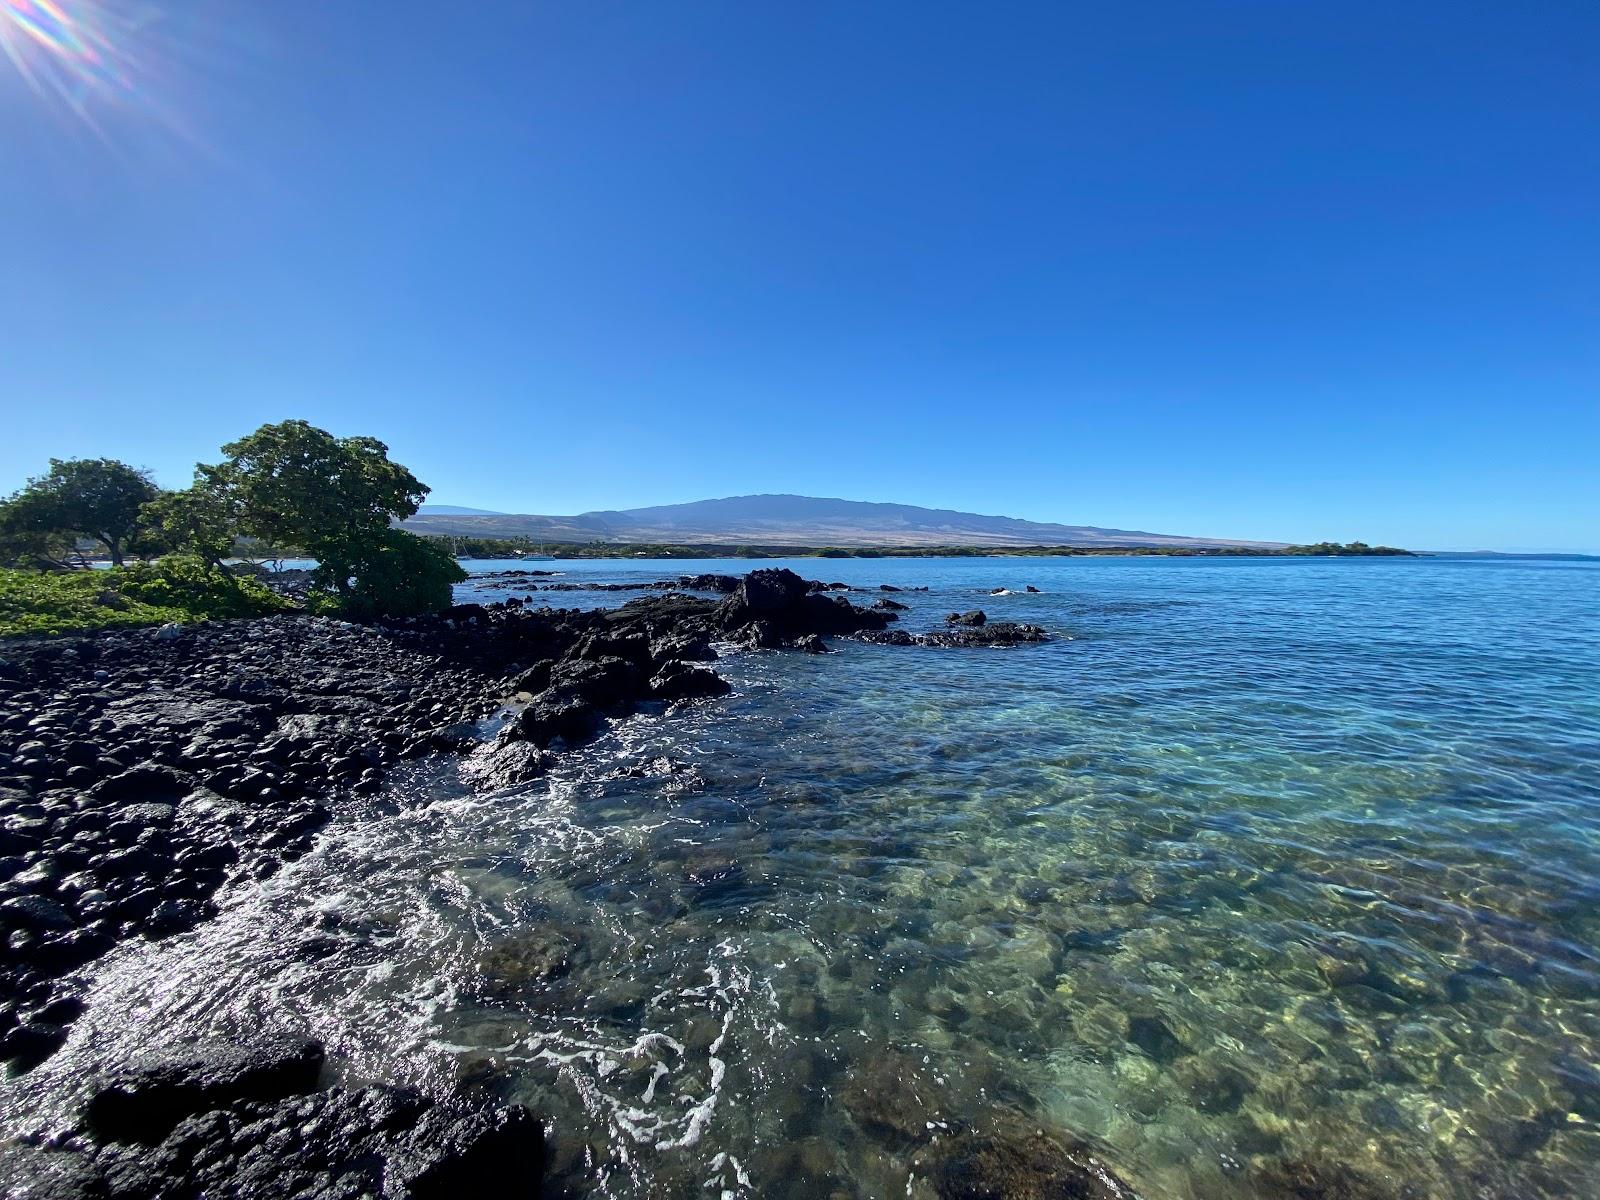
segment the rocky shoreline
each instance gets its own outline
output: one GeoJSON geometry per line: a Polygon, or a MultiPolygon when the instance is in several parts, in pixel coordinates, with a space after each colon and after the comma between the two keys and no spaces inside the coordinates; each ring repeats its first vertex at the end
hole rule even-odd
{"type": "MultiPolygon", "coordinates": [[[[885,598],[866,608],[783,569],[743,576],[688,576],[638,589],[654,591],[612,610],[537,610],[518,597],[492,605],[461,604],[438,616],[364,626],[301,614],[0,645],[0,1054],[13,1074],[27,1071],[58,1050],[83,1007],[76,973],[125,940],[178,934],[214,913],[214,895],[233,881],[265,878],[309,848],[340,793],[378,790],[395,763],[432,754],[465,755],[465,774],[486,790],[537,778],[563,748],[581,743],[641,704],[677,704],[726,693],[729,685],[711,667],[720,645],[825,652],[822,636],[850,636],[892,644],[1001,645],[1044,639],[1044,631],[960,616],[938,634],[906,635],[888,628],[904,606],[885,598]]],[[[321,1047],[270,1043],[256,1046],[176,1045],[158,1061],[111,1064],[86,1084],[80,1124],[0,1147],[9,1192],[55,1196],[440,1194],[488,1180],[540,1177],[540,1123],[521,1109],[432,1100],[397,1088],[319,1088],[321,1047]],[[260,1182],[287,1171],[295,1187],[260,1182]]]]}

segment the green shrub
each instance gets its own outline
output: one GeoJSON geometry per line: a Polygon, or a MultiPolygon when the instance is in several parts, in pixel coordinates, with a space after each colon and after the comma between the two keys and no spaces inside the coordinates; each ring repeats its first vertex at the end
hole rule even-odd
{"type": "Polygon", "coordinates": [[[329,575],[330,568],[318,567],[309,606],[318,611],[336,612],[351,619],[365,620],[380,616],[413,616],[448,608],[453,600],[453,585],[468,576],[445,549],[418,536],[390,528],[358,550],[350,553],[348,565],[350,576],[342,581],[329,575]]]}
{"type": "Polygon", "coordinates": [[[231,581],[206,570],[196,559],[168,558],[154,564],[139,564],[117,569],[58,572],[0,570],[0,636],[49,635],[263,614],[285,608],[288,603],[260,584],[247,580],[231,581]]]}
{"type": "Polygon", "coordinates": [[[245,575],[221,575],[197,557],[170,554],[155,563],[139,563],[116,572],[119,582],[118,589],[123,595],[154,606],[177,609],[188,613],[191,620],[233,618],[260,615],[289,608],[289,602],[255,579],[245,575]]]}

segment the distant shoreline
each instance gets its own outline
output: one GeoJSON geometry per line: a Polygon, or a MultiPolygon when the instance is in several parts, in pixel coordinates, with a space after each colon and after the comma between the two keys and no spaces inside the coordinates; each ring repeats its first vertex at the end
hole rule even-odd
{"type": "Polygon", "coordinates": [[[1425,557],[1422,553],[1393,547],[1326,543],[1270,549],[1237,547],[1151,546],[850,546],[708,543],[557,543],[518,538],[502,539],[423,535],[462,559],[495,559],[514,558],[562,560],[651,558],[660,559],[781,559],[804,558],[835,559],[995,557],[1425,557]]]}

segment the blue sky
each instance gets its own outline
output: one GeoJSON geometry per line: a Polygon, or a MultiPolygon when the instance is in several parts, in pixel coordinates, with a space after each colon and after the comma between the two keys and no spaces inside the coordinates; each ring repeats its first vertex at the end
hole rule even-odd
{"type": "Polygon", "coordinates": [[[126,27],[100,23],[119,71],[92,75],[74,108],[0,59],[0,491],[59,456],[114,454],[177,486],[227,438],[285,416],[381,438],[447,502],[511,511],[570,512],[761,491],[803,492],[1203,535],[1383,541],[1421,547],[1600,548],[1600,10],[1583,2],[1362,4],[486,3],[469,6],[184,0],[126,27]]]}

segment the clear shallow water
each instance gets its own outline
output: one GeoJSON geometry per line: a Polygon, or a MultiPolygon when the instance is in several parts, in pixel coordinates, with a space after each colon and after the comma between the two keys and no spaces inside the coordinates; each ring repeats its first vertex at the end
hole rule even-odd
{"type": "MultiPolygon", "coordinates": [[[[966,607],[1047,626],[1059,640],[1006,652],[837,645],[834,656],[743,654],[722,661],[736,695],[686,712],[637,716],[536,784],[489,798],[468,794],[452,765],[420,765],[379,802],[379,819],[338,823],[316,851],[191,935],[119,954],[104,972],[67,1052],[9,1089],[15,1112],[49,1120],[48,1086],[97,1056],[189,1028],[227,1032],[284,1020],[325,1038],[350,1078],[465,1083],[527,1102],[555,1120],[558,1188],[614,1196],[927,1196],[906,1141],[874,1124],[875,1096],[915,1067],[929,1121],[963,1121],[1008,1108],[1088,1139],[1149,1197],[1265,1197],[1280,1163],[1304,1164],[1376,1197],[1594,1196],[1600,1178],[1600,564],[1426,560],[799,560],[808,577],[933,588],[904,596],[912,629],[966,607]],[[1044,591],[990,598],[991,586],[1044,591]]],[[[751,563],[509,563],[609,581],[748,569],[751,563]]],[[[622,602],[628,593],[539,593],[556,607],[622,602]]]]}

